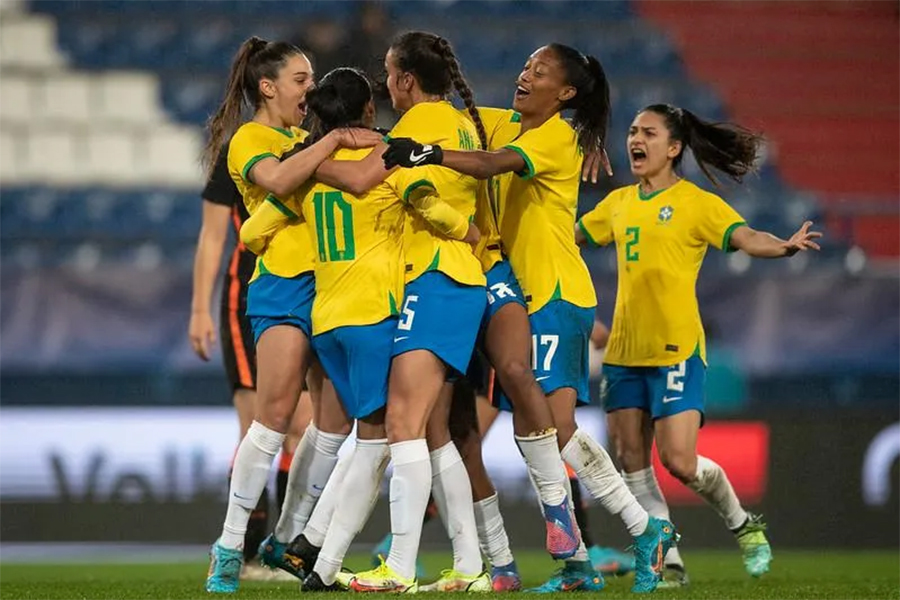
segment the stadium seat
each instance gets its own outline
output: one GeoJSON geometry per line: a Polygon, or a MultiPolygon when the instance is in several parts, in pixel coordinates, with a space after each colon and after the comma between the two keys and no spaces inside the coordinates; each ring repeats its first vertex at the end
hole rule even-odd
{"type": "Polygon", "coordinates": [[[40,119],[48,119],[55,122],[87,125],[91,119],[94,104],[91,79],[87,75],[81,74],[70,74],[61,76],[49,76],[39,81],[35,86],[35,104],[39,111],[40,119]]]}
{"type": "Polygon", "coordinates": [[[34,78],[26,75],[11,74],[4,74],[0,81],[0,104],[3,108],[2,119],[4,125],[11,123],[27,123],[31,121],[33,114],[34,100],[34,78]]]}

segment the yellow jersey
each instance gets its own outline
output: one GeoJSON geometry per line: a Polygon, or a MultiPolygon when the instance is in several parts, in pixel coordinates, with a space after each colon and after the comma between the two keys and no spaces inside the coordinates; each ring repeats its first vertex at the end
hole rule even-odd
{"type": "Polygon", "coordinates": [[[669,188],[647,195],[641,193],[638,184],[615,190],[579,220],[579,227],[593,245],[617,244],[618,287],[611,334],[604,359],[606,363],[623,366],[672,366],[697,353],[706,361],[705,339],[695,288],[697,277],[708,245],[730,252],[730,238],[735,229],[745,223],[739,214],[721,198],[682,179],[669,188]]]}
{"type": "Polygon", "coordinates": [[[535,313],[551,301],[562,300],[580,307],[591,308],[597,304],[592,280],[573,237],[583,158],[574,129],[557,114],[538,127],[519,135],[520,128],[518,114],[510,110],[507,121],[500,124],[492,144],[515,151],[524,158],[526,169],[519,173],[507,173],[495,178],[499,185],[499,221],[502,246],[526,297],[529,314],[535,313]]]}
{"type": "MultiPolygon", "coordinates": [[[[398,169],[385,181],[358,198],[319,182],[311,182],[301,188],[303,216],[310,227],[317,258],[315,265],[316,295],[312,310],[313,334],[317,335],[342,326],[354,326],[374,324],[398,313],[398,307],[403,300],[404,266],[402,258],[402,237],[406,211],[393,189],[392,179],[397,177],[398,169]]],[[[357,150],[339,149],[330,157],[335,160],[359,160],[368,155],[371,148],[357,150]]]]}
{"type": "MultiPolygon", "coordinates": [[[[436,270],[464,285],[485,285],[485,278],[480,264],[468,243],[443,237],[434,230],[422,216],[411,210],[407,212],[403,245],[405,260],[406,281],[410,282],[426,272],[436,270]]],[[[390,133],[389,137],[410,137],[423,144],[438,144],[445,148],[454,150],[478,148],[478,136],[474,125],[447,101],[417,103],[405,113],[390,133]]],[[[399,197],[405,200],[413,190],[425,186],[437,190],[440,198],[467,219],[473,220],[479,183],[476,179],[441,166],[430,165],[409,169],[398,169],[387,181],[399,197]]]]}
{"type": "Polygon", "coordinates": [[[258,256],[251,282],[262,273],[270,273],[283,277],[292,277],[314,269],[314,252],[307,225],[300,215],[300,206],[294,193],[286,198],[277,198],[266,190],[249,180],[250,169],[263,158],[273,157],[278,159],[304,141],[308,134],[304,130],[294,127],[289,130],[271,127],[250,121],[242,125],[234,135],[229,146],[228,159],[229,174],[240,192],[249,214],[253,215],[263,202],[270,202],[293,219],[291,224],[279,230],[268,242],[262,254],[258,256]]]}

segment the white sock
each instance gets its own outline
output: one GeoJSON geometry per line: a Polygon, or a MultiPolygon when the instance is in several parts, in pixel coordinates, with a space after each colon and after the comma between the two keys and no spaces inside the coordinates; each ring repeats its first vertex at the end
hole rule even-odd
{"type": "Polygon", "coordinates": [[[357,440],[350,467],[343,478],[344,489],[351,493],[340,494],[329,528],[314,568],[326,585],[334,583],[336,574],[340,571],[345,555],[353,540],[366,523],[373,502],[377,497],[381,481],[387,466],[390,455],[386,438],[377,440],[357,440]]]}
{"type": "MultiPolygon", "coordinates": [[[[669,509],[665,498],[659,486],[653,467],[648,467],[632,473],[623,472],[623,479],[640,504],[644,507],[651,516],[671,521],[669,509]]],[[[666,554],[665,565],[677,565],[683,567],[683,561],[678,550],[674,544],[666,554]]]]}
{"type": "Polygon", "coordinates": [[[565,492],[564,482],[567,478],[565,466],[558,450],[558,440],[556,430],[542,436],[530,437],[515,436],[515,440],[522,454],[532,476],[532,481],[535,486],[541,501],[547,505],[557,506],[564,501],[565,492]]]}
{"type": "Polygon", "coordinates": [[[696,477],[688,486],[714,508],[717,513],[724,519],[727,527],[731,530],[738,529],[747,519],[747,514],[743,509],[724,471],[717,463],[703,456],[698,456],[696,477]]]}
{"type": "Polygon", "coordinates": [[[510,547],[501,512],[500,512],[498,495],[496,494],[474,503],[474,512],[480,549],[487,558],[492,567],[501,567],[511,564],[514,560],[510,547]]]}
{"type": "Polygon", "coordinates": [[[280,449],[286,436],[268,428],[254,420],[251,424],[247,433],[239,445],[234,461],[228,500],[228,505],[222,533],[218,543],[225,548],[242,550],[248,521],[251,513],[255,508],[266,485],[273,460],[280,449]]]}
{"type": "Polygon", "coordinates": [[[647,511],[640,505],[615,468],[607,452],[594,440],[578,428],[562,452],[562,457],[575,471],[579,480],[594,498],[598,499],[611,514],[619,515],[631,535],[638,536],[646,529],[649,518],[647,511]]]}
{"type": "Polygon", "coordinates": [[[391,458],[394,467],[389,491],[392,538],[391,548],[386,564],[403,578],[414,579],[416,575],[416,561],[422,529],[422,522],[428,503],[432,485],[431,463],[426,441],[421,439],[407,441],[390,444],[391,458]]]}
{"type": "Polygon", "coordinates": [[[314,424],[310,423],[304,436],[304,440],[312,428],[311,441],[300,444],[292,460],[284,503],[281,514],[275,528],[275,538],[282,542],[289,542],[302,532],[318,500],[322,493],[337,462],[337,453],[347,436],[323,432],[317,429],[314,424]]]}
{"type": "Polygon", "coordinates": [[[467,576],[478,575],[482,569],[477,530],[473,506],[471,484],[460,455],[452,440],[444,446],[431,452],[430,456],[432,471],[432,493],[452,544],[455,570],[467,576]]]}
{"type": "Polygon", "coordinates": [[[346,453],[339,459],[307,523],[302,532],[304,536],[312,545],[321,548],[324,543],[325,538],[334,514],[335,508],[343,490],[343,482],[352,463],[355,450],[346,453]]]}

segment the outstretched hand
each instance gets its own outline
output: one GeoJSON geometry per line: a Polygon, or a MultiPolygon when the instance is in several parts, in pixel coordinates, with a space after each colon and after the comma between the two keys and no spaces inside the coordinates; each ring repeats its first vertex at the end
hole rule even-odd
{"type": "Polygon", "coordinates": [[[388,141],[388,148],[382,156],[386,170],[397,166],[408,168],[432,164],[441,164],[443,157],[443,151],[439,145],[423,145],[410,138],[393,138],[388,141]]]}
{"type": "Polygon", "coordinates": [[[791,236],[784,244],[785,251],[787,256],[792,256],[800,251],[806,251],[810,249],[816,250],[820,250],[820,245],[812,240],[814,240],[822,237],[823,233],[815,231],[808,231],[812,225],[812,221],[805,221],[798,231],[791,236]]]}

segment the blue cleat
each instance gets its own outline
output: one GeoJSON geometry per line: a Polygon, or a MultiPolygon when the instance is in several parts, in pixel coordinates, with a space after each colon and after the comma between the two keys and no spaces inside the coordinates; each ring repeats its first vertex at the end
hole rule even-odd
{"type": "Polygon", "coordinates": [[[661,578],[665,555],[670,547],[678,540],[674,525],[668,521],[654,517],[650,517],[645,531],[635,538],[634,549],[634,557],[635,581],[631,589],[632,593],[648,593],[655,590],[661,578]]]}
{"type": "Polygon", "coordinates": [[[546,548],[550,555],[557,560],[569,559],[575,555],[581,542],[580,532],[570,506],[568,496],[560,505],[554,506],[543,504],[543,511],[546,523],[546,548]]]}
{"type": "Polygon", "coordinates": [[[210,552],[210,565],[206,585],[206,591],[212,593],[236,593],[239,586],[239,580],[244,558],[242,550],[223,548],[217,540],[212,546],[210,552]]]}
{"type": "Polygon", "coordinates": [[[588,548],[588,556],[594,569],[606,575],[615,575],[620,576],[634,571],[635,566],[635,562],[633,554],[620,551],[613,548],[601,547],[596,545],[588,548]]]}
{"type": "MultiPolygon", "coordinates": [[[[372,566],[377,568],[381,563],[382,561],[386,561],[390,551],[392,538],[392,533],[387,533],[383,539],[371,550],[371,562],[372,566]]],[[[423,565],[417,559],[416,566],[416,575],[417,579],[423,579],[427,576],[423,565]]]]}
{"type": "Polygon", "coordinates": [[[491,581],[494,592],[500,592],[517,591],[521,590],[521,579],[515,561],[508,565],[491,568],[491,581]]]}
{"type": "Polygon", "coordinates": [[[565,563],[564,567],[556,572],[547,582],[538,587],[523,590],[532,593],[553,593],[577,591],[582,592],[599,592],[604,588],[605,584],[602,574],[594,570],[589,562],[576,562],[570,561],[565,563]]]}

